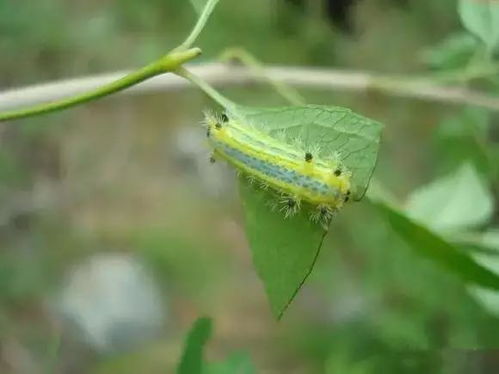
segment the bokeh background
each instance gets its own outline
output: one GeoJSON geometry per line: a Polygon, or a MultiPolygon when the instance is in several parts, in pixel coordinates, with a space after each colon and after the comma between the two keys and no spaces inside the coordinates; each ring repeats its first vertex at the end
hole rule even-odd
{"type": "MultiPolygon", "coordinates": [[[[215,105],[195,88],[181,91],[112,97],[67,111],[0,126],[0,373],[172,373],[181,354],[183,338],[196,318],[208,314],[215,322],[215,336],[208,346],[207,359],[218,362],[236,351],[246,353],[260,373],[491,373],[499,369],[499,360],[493,349],[499,346],[499,303],[485,303],[455,276],[414,253],[390,228],[369,202],[350,204],[333,225],[312,276],[279,324],[272,317],[262,285],[252,265],[233,173],[222,165],[210,165],[200,122],[203,110],[215,105]]],[[[453,0],[377,0],[353,2],[308,0],[221,1],[199,41],[204,52],[201,61],[215,61],[227,47],[243,47],[267,64],[347,68],[410,76],[426,72],[464,67],[470,59],[475,41],[463,32],[453,0]]],[[[0,0],[0,89],[5,89],[52,80],[135,67],[153,60],[181,41],[196,19],[190,3],[185,0],[0,0]]],[[[481,109],[389,97],[372,92],[340,93],[300,89],[309,103],[342,105],[387,124],[375,177],[402,201],[417,188],[470,162],[496,202],[499,116],[481,109]]],[[[220,88],[235,101],[251,105],[286,104],[280,96],[264,84],[220,88]]],[[[499,220],[495,209],[477,232],[488,230],[499,251],[498,233],[490,230],[499,220]]],[[[497,81],[473,82],[479,87],[499,93],[497,81]]]]}

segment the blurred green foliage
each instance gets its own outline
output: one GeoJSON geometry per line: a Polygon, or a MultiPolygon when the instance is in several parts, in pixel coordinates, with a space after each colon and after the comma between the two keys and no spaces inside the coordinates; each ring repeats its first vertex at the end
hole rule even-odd
{"type": "Polygon", "coordinates": [[[177,374],[201,374],[203,371],[204,362],[203,353],[204,346],[211,336],[212,324],[211,320],[208,318],[199,318],[194,324],[186,340],[182,357],[177,368],[177,374]]]}
{"type": "MultiPolygon", "coordinates": [[[[180,132],[198,122],[202,109],[212,104],[195,92],[186,92],[111,99],[67,112],[0,128],[0,373],[30,372],[56,358],[59,373],[170,373],[177,364],[184,335],[197,315],[213,315],[218,328],[207,354],[219,363],[236,350],[248,352],[257,372],[325,373],[489,373],[498,370],[495,356],[474,350],[499,347],[499,318],[493,294],[469,287],[457,277],[410,249],[414,244],[400,238],[377,208],[368,203],[352,204],[334,223],[309,283],[279,326],[271,318],[262,287],[252,267],[237,199],[229,193],[218,199],[201,187],[196,170],[179,161],[174,150],[180,132]],[[171,308],[160,338],[122,354],[102,355],[87,347],[57,322],[55,300],[68,272],[84,258],[98,252],[117,252],[136,256],[151,270],[171,308]],[[56,352],[49,352],[59,338],[62,343],[56,352]]],[[[206,61],[216,58],[226,46],[243,46],[266,63],[343,67],[409,75],[467,67],[476,57],[477,40],[463,35],[455,1],[413,1],[400,7],[387,0],[363,1],[354,9],[355,33],[341,34],[312,0],[300,7],[283,0],[249,2],[222,1],[200,40],[206,61]]],[[[424,190],[429,207],[449,206],[458,191],[461,196],[452,207],[452,222],[459,222],[459,229],[442,231],[425,218],[423,224],[494,272],[499,243],[491,239],[498,225],[497,210],[499,150],[496,114],[481,110],[383,97],[372,93],[330,93],[302,90],[307,102],[346,106],[387,124],[376,177],[408,212],[424,190]],[[480,214],[469,214],[461,202],[467,196],[473,203],[470,208],[484,207],[480,214]],[[448,184],[455,181],[445,199],[435,186],[448,184]]],[[[182,0],[137,2],[132,0],[69,2],[60,0],[14,1],[0,1],[0,86],[5,88],[52,79],[131,67],[153,60],[181,40],[196,19],[190,3],[182,0]]],[[[249,105],[283,104],[282,98],[265,87],[224,88],[227,95],[249,105]]],[[[468,84],[498,95],[497,77],[474,78],[468,84]]]]}
{"type": "Polygon", "coordinates": [[[466,0],[459,0],[459,14],[464,25],[468,30],[479,38],[485,45],[490,54],[494,53],[499,46],[499,5],[494,0],[486,0],[481,2],[466,0]]]}

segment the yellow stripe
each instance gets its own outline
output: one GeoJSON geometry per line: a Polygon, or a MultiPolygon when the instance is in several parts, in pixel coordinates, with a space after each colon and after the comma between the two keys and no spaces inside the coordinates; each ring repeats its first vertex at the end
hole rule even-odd
{"type": "MultiPolygon", "coordinates": [[[[327,164],[322,160],[318,159],[311,162],[305,162],[303,153],[303,159],[299,159],[298,153],[290,148],[272,139],[272,146],[280,149],[289,154],[296,153],[296,159],[289,159],[277,154],[270,154],[267,149],[260,146],[256,140],[253,144],[248,144],[247,139],[237,139],[238,131],[244,133],[249,139],[261,137],[266,139],[259,139],[260,142],[267,141],[267,136],[262,136],[256,131],[252,131],[239,127],[232,132],[233,125],[226,125],[221,129],[213,131],[212,136],[219,141],[249,156],[268,163],[313,179],[330,187],[339,191],[340,194],[345,195],[349,188],[349,178],[344,176],[338,177],[334,176],[333,170],[318,165],[322,165],[327,164]]],[[[318,193],[306,187],[298,186],[270,176],[261,172],[226,154],[222,150],[216,149],[217,153],[238,168],[244,171],[277,190],[282,190],[291,195],[295,195],[308,201],[314,204],[327,204],[339,207],[343,202],[343,196],[335,199],[331,196],[318,193]]]]}

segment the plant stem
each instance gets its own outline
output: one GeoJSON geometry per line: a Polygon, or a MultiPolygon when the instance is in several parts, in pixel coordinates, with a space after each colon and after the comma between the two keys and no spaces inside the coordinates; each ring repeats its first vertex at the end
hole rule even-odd
{"type": "Polygon", "coordinates": [[[263,64],[251,54],[247,51],[241,48],[229,48],[222,54],[220,59],[225,62],[235,59],[239,60],[242,64],[246,66],[254,72],[256,76],[261,77],[268,82],[269,85],[273,87],[274,90],[292,105],[302,105],[306,104],[306,100],[304,98],[295,88],[285,84],[277,79],[267,74],[263,64]]]}
{"type": "Polygon", "coordinates": [[[184,63],[198,56],[202,51],[198,48],[193,48],[183,51],[173,51],[156,61],[115,81],[98,88],[92,91],[57,101],[37,105],[27,108],[0,113],[0,121],[18,119],[47,113],[67,108],[90,101],[118,92],[152,77],[168,72],[171,72],[177,69],[184,63]]]}
{"type": "Polygon", "coordinates": [[[182,51],[187,49],[191,47],[201,32],[204,28],[210,16],[219,0],[208,0],[196,24],[189,35],[186,39],[181,45],[174,49],[174,51],[182,51]]]}
{"type": "Polygon", "coordinates": [[[176,71],[174,71],[175,74],[188,80],[199,88],[220,105],[229,110],[234,110],[237,105],[232,101],[221,94],[215,89],[205,81],[201,78],[192,73],[183,67],[179,67],[176,71]]]}
{"type": "MultiPolygon", "coordinates": [[[[386,84],[381,87],[375,82],[384,81],[389,77],[365,71],[350,71],[335,69],[308,68],[295,66],[279,66],[267,65],[264,69],[266,75],[288,85],[310,89],[345,92],[373,92],[381,94],[447,104],[460,105],[471,105],[499,113],[499,96],[476,90],[460,85],[438,84],[434,80],[424,79],[412,82],[400,76],[390,78],[399,84],[386,84]]],[[[129,72],[114,72],[109,74],[97,76],[82,77],[66,81],[58,81],[0,92],[0,109],[7,110],[25,105],[37,105],[44,101],[55,101],[62,97],[81,93],[113,81],[129,72]]],[[[260,77],[250,74],[247,69],[233,64],[213,63],[190,65],[189,70],[216,87],[225,86],[243,85],[262,81],[260,77]]],[[[165,74],[148,80],[139,85],[126,90],[124,94],[136,94],[148,92],[171,91],[189,87],[189,82],[174,75],[165,74]]]]}
{"type": "Polygon", "coordinates": [[[112,94],[137,84],[150,78],[168,72],[172,72],[180,68],[182,64],[198,56],[202,51],[198,48],[190,48],[205,26],[210,16],[219,0],[208,0],[194,27],[189,35],[183,43],[169,53],[158,60],[148,65],[117,80],[91,91],[75,96],[52,102],[39,104],[28,108],[18,109],[0,113],[0,121],[13,120],[47,113],[67,108],[112,94]]]}

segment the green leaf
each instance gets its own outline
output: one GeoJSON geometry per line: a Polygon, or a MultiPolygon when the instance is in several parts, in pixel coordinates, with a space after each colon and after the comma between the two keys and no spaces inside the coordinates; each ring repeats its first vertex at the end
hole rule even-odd
{"type": "Polygon", "coordinates": [[[269,200],[273,198],[267,192],[256,189],[243,179],[240,184],[240,189],[245,213],[246,229],[255,267],[264,284],[274,316],[280,319],[312,270],[323,242],[326,233],[320,225],[311,222],[304,211],[291,218],[284,220],[282,213],[274,211],[269,208],[269,200]]]}
{"type": "MultiPolygon", "coordinates": [[[[487,310],[492,314],[499,316],[499,292],[482,287],[474,286],[469,288],[470,294],[487,310]]],[[[499,258],[497,255],[483,254],[475,254],[474,257],[476,261],[494,273],[499,276],[499,258]]],[[[495,249],[499,255],[499,244],[495,249]]]]}
{"type": "Polygon", "coordinates": [[[440,236],[424,226],[414,221],[399,210],[380,200],[370,199],[386,217],[391,226],[407,243],[413,250],[419,254],[439,263],[442,266],[452,271],[464,281],[490,289],[499,290],[499,275],[476,262],[476,261],[440,236]]]}
{"type": "MultiPolygon", "coordinates": [[[[499,292],[495,291],[484,288],[474,286],[469,288],[469,292],[485,310],[499,318],[499,292]]],[[[494,260],[497,261],[497,259],[494,260]]]]}
{"type": "Polygon", "coordinates": [[[202,12],[204,8],[206,1],[207,0],[190,0],[190,2],[193,7],[198,15],[200,15],[202,12]]]}
{"type": "Polygon", "coordinates": [[[477,108],[469,107],[465,107],[442,120],[433,134],[433,140],[434,158],[438,159],[438,163],[435,165],[438,172],[452,173],[463,165],[463,159],[472,164],[480,175],[494,174],[495,163],[491,154],[489,137],[491,121],[490,115],[487,111],[477,108]]]}
{"type": "MultiPolygon", "coordinates": [[[[280,319],[312,270],[326,234],[321,226],[311,222],[306,211],[302,211],[294,217],[285,219],[282,213],[272,211],[268,205],[274,197],[270,193],[256,189],[243,180],[241,184],[241,194],[245,211],[247,232],[255,266],[259,275],[264,283],[273,313],[280,319]]],[[[354,113],[350,109],[315,105],[267,108],[253,108],[234,105],[226,109],[243,122],[261,129],[272,135],[283,132],[288,139],[300,139],[305,147],[319,145],[321,150],[321,155],[331,155],[338,151],[340,158],[352,173],[352,196],[359,201],[366,190],[376,162],[382,125],[374,121],[354,113]]]]}
{"type": "Polygon", "coordinates": [[[446,39],[434,46],[425,49],[421,54],[421,59],[433,69],[447,70],[460,69],[466,67],[476,51],[478,42],[474,36],[467,32],[463,32],[452,34],[446,39]]]}
{"type": "Polygon", "coordinates": [[[486,248],[497,251],[498,256],[499,254],[499,229],[493,229],[488,231],[487,231],[482,234],[480,244],[486,248]]]}
{"type": "Polygon", "coordinates": [[[490,52],[494,51],[499,45],[499,1],[495,0],[459,0],[458,12],[465,28],[484,42],[490,52]]]}
{"type": "Polygon", "coordinates": [[[300,139],[307,148],[319,145],[321,156],[330,156],[338,151],[341,160],[352,173],[352,197],[356,200],[360,200],[364,195],[376,164],[381,132],[383,127],[380,123],[355,113],[347,108],[316,105],[263,108],[254,108],[238,106],[235,114],[241,117],[245,122],[272,134],[284,132],[289,139],[300,139]]]}
{"type": "Polygon", "coordinates": [[[208,368],[208,374],[252,374],[257,373],[252,363],[250,358],[247,354],[243,353],[233,353],[229,358],[222,362],[210,364],[208,368]]]}
{"type": "Polygon", "coordinates": [[[474,232],[470,231],[460,232],[453,232],[447,233],[446,237],[452,242],[469,251],[480,253],[485,253],[490,255],[499,256],[499,229],[491,229],[484,232],[474,232]]]}
{"type": "Polygon", "coordinates": [[[484,184],[472,164],[465,162],[455,173],[437,180],[428,185],[421,188],[411,195],[408,202],[407,211],[409,216],[436,230],[456,230],[483,224],[489,221],[493,213],[494,205],[493,197],[484,184]]]}
{"type": "MultiPolygon", "coordinates": [[[[480,264],[499,276],[499,229],[493,229],[482,233],[466,233],[459,239],[458,243],[464,248],[473,250],[472,257],[480,264]]],[[[499,317],[499,292],[478,286],[470,286],[468,289],[469,292],[485,310],[494,315],[499,317]]]]}
{"type": "Polygon", "coordinates": [[[212,333],[212,323],[210,318],[199,318],[194,324],[190,331],[186,340],[184,349],[181,360],[177,369],[177,374],[199,374],[203,373],[203,350],[212,333]]]}

